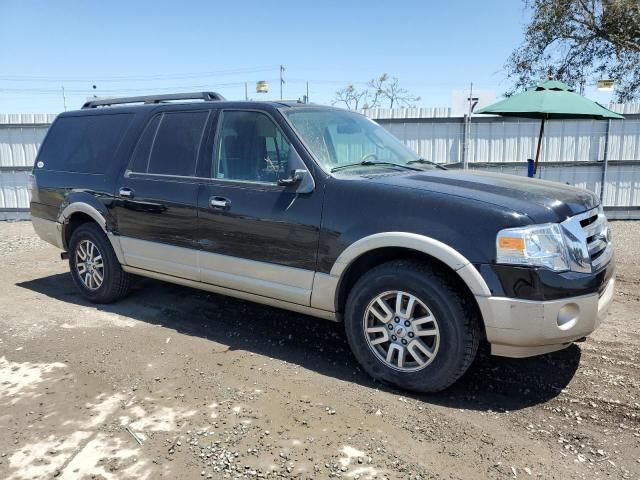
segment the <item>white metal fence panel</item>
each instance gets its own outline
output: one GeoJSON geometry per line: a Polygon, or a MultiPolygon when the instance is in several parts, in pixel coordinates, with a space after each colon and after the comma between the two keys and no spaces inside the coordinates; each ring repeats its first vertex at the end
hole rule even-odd
{"type": "Polygon", "coordinates": [[[612,121],[610,129],[609,150],[609,158],[617,160],[640,160],[640,119],[628,120],[621,121],[612,121]]]}
{"type": "Polygon", "coordinates": [[[30,199],[29,178],[29,170],[34,163],[38,149],[55,115],[43,114],[0,114],[0,220],[28,218],[28,211],[30,199]]]}
{"type": "Polygon", "coordinates": [[[10,126],[8,127],[0,125],[0,166],[5,168],[18,166],[23,167],[32,166],[35,160],[38,149],[46,133],[48,126],[10,126]]]}
{"type": "MultiPolygon", "coordinates": [[[[509,165],[510,162],[523,162],[534,157],[539,131],[539,121],[510,119],[499,117],[473,117],[468,131],[462,118],[450,117],[450,109],[415,108],[411,109],[369,109],[365,114],[374,119],[425,159],[441,163],[460,163],[464,161],[465,143],[470,168],[488,168],[522,176],[526,176],[526,164],[509,165]]],[[[640,104],[634,105],[614,105],[612,109],[631,116],[623,120],[610,121],[608,146],[606,121],[550,121],[546,123],[541,155],[542,178],[583,187],[599,194],[602,174],[602,161],[608,148],[609,165],[604,193],[605,206],[640,207],[640,104]],[[557,162],[586,162],[600,162],[596,165],[556,165],[557,162]],[[626,161],[620,165],[615,161],[626,161]],[[628,161],[639,161],[629,165],[628,161]]],[[[0,114],[0,218],[10,218],[14,210],[27,210],[29,204],[28,169],[34,163],[37,151],[54,116],[38,114],[0,114]]]]}
{"type": "MultiPolygon", "coordinates": [[[[603,201],[604,207],[640,207],[640,162],[633,164],[618,165],[614,162],[609,164],[608,168],[603,201]]],[[[564,166],[555,164],[544,166],[540,172],[540,179],[562,183],[589,190],[600,196],[602,177],[602,166],[597,164],[564,166]]],[[[470,168],[525,177],[527,172],[526,165],[495,164],[491,165],[472,164],[470,168]]]]}
{"type": "MultiPolygon", "coordinates": [[[[496,163],[522,161],[535,157],[540,125],[539,121],[512,121],[501,118],[479,119],[474,118],[471,123],[468,143],[468,162],[496,163]]],[[[606,141],[607,122],[592,120],[546,121],[540,158],[540,162],[578,162],[603,160],[606,141]]],[[[379,123],[426,159],[440,163],[456,163],[462,161],[462,152],[465,139],[465,124],[461,121],[431,121],[427,118],[422,121],[412,120],[407,122],[379,119],[379,123]]],[[[640,119],[628,119],[611,121],[609,136],[609,148],[608,157],[612,160],[640,160],[640,119]]]]}
{"type": "Polygon", "coordinates": [[[0,177],[0,209],[18,209],[28,207],[30,202],[29,179],[29,171],[4,171],[0,177]]]}

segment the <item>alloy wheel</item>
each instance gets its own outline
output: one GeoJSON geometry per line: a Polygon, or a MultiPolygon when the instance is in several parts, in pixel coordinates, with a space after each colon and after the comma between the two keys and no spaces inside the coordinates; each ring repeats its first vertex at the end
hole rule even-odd
{"type": "Polygon", "coordinates": [[[101,253],[96,245],[90,240],[84,239],[79,242],[75,251],[75,258],[76,270],[85,287],[91,290],[97,290],[102,286],[104,279],[104,266],[101,253]]]}
{"type": "Polygon", "coordinates": [[[387,291],[376,296],[369,304],[365,312],[363,320],[363,327],[368,345],[381,362],[389,367],[399,371],[408,372],[421,370],[429,365],[433,361],[437,354],[440,342],[440,332],[436,318],[423,301],[413,294],[401,291],[387,291]]]}

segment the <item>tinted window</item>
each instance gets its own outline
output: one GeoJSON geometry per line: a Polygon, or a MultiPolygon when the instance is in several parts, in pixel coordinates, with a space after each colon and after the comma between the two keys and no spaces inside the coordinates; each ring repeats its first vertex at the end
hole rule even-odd
{"type": "Polygon", "coordinates": [[[188,112],[164,113],[161,117],[152,147],[147,169],[147,173],[187,176],[195,176],[197,157],[205,124],[208,117],[208,112],[204,111],[188,112]]]}
{"type": "Polygon", "coordinates": [[[288,160],[291,146],[278,127],[267,115],[256,112],[228,111],[223,113],[217,149],[217,163],[214,175],[217,178],[275,183],[280,178],[288,177],[288,160]]]}
{"type": "Polygon", "coordinates": [[[109,115],[104,114],[73,117],[61,117],[53,124],[37,160],[44,162],[44,169],[62,171],[89,173],[104,173],[113,160],[117,149],[133,117],[131,114],[121,114],[109,115]]]}
{"type": "Polygon", "coordinates": [[[146,172],[148,165],[150,153],[160,119],[162,115],[156,115],[147,125],[141,136],[135,149],[132,158],[131,163],[129,168],[134,172],[146,172]]]}

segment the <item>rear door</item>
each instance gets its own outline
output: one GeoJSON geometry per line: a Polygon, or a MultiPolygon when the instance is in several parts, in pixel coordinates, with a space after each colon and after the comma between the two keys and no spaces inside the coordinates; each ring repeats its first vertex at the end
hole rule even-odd
{"type": "Polygon", "coordinates": [[[306,193],[299,193],[295,186],[280,186],[277,179],[289,177],[292,168],[305,168],[289,139],[273,117],[262,111],[233,109],[223,111],[218,115],[215,139],[209,152],[210,178],[200,189],[198,197],[199,232],[201,249],[200,264],[202,281],[221,286],[303,305],[309,305],[317,254],[322,202],[322,189],[318,188],[306,193]]]}
{"type": "Polygon", "coordinates": [[[151,117],[141,134],[128,166],[116,188],[116,215],[122,250],[127,265],[198,281],[197,252],[199,245],[197,237],[197,214],[196,207],[200,179],[195,174],[205,131],[211,116],[211,110],[202,108],[181,110],[174,107],[157,113],[151,117]]]}

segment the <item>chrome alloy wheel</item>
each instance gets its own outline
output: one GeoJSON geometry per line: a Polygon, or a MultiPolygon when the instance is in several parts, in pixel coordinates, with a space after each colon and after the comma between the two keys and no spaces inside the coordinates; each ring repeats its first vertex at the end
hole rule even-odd
{"type": "Polygon", "coordinates": [[[375,297],[368,305],[363,320],[366,341],[371,349],[386,366],[402,372],[418,371],[429,365],[435,358],[439,348],[440,334],[436,318],[424,303],[417,296],[401,291],[387,291],[375,297]]]}
{"type": "Polygon", "coordinates": [[[104,266],[101,253],[93,242],[89,240],[83,240],[78,243],[75,252],[75,256],[76,270],[84,285],[90,290],[96,290],[100,288],[104,279],[104,266]]]}

